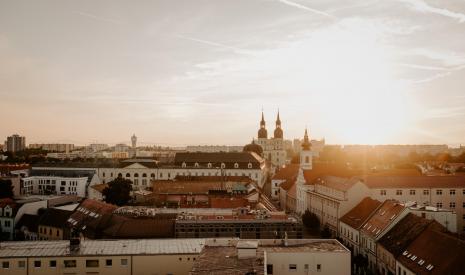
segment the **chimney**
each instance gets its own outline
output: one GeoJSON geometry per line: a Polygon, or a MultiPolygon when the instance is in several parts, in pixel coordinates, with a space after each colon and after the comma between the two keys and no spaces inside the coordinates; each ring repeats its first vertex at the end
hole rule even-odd
{"type": "Polygon", "coordinates": [[[70,239],[70,252],[75,252],[79,251],[80,247],[80,238],[77,238],[75,237],[70,239]]]}

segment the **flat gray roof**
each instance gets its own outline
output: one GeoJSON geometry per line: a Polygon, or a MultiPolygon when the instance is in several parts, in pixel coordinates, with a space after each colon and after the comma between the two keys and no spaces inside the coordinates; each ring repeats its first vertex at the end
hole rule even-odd
{"type": "Polygon", "coordinates": [[[72,256],[76,257],[83,256],[120,255],[152,255],[175,254],[195,254],[201,252],[205,243],[205,239],[140,239],[136,240],[82,240],[79,251],[70,253],[69,242],[65,240],[55,241],[36,241],[14,242],[4,242],[0,243],[0,258],[43,257],[53,257],[72,256]]]}

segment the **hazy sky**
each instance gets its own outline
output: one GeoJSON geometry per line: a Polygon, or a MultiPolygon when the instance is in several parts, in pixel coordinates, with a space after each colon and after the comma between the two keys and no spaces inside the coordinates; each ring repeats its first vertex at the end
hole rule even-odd
{"type": "Polygon", "coordinates": [[[0,0],[0,139],[14,133],[25,135],[28,143],[39,142],[108,143],[127,142],[135,132],[141,144],[179,145],[190,144],[245,144],[257,135],[261,110],[264,109],[269,135],[273,132],[276,113],[280,109],[285,138],[301,137],[307,124],[312,138],[326,138],[327,143],[465,143],[465,1],[427,0],[352,1],[344,0],[307,0],[113,1],[42,1],[0,0]]]}

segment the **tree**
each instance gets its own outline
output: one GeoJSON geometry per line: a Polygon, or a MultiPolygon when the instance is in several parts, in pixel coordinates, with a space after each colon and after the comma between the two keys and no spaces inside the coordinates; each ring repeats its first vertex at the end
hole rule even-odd
{"type": "Polygon", "coordinates": [[[310,231],[314,231],[314,232],[318,230],[320,226],[320,222],[318,217],[316,214],[312,213],[307,209],[302,216],[302,221],[305,227],[310,231]]]}
{"type": "Polygon", "coordinates": [[[7,179],[8,180],[4,180],[0,179],[0,198],[12,198],[13,196],[13,188],[11,180],[7,179]]]}
{"type": "Polygon", "coordinates": [[[121,177],[119,177],[114,180],[108,183],[108,187],[103,190],[102,194],[104,197],[105,202],[118,205],[118,206],[122,206],[128,203],[131,198],[130,193],[132,189],[132,182],[128,179],[124,179],[121,177]]]}
{"type": "Polygon", "coordinates": [[[330,230],[328,226],[326,224],[321,232],[321,237],[325,239],[330,238],[331,238],[332,235],[330,230]]]}

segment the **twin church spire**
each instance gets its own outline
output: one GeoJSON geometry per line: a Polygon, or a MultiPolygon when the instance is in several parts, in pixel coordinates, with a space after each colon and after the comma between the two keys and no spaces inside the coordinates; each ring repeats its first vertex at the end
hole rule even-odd
{"type": "MultiPolygon", "coordinates": [[[[260,128],[258,132],[258,138],[268,138],[268,134],[266,128],[266,123],[264,119],[264,114],[262,110],[260,125],[260,128]]],[[[279,109],[278,111],[276,123],[276,127],[274,131],[274,138],[283,138],[283,131],[281,127],[281,122],[280,118],[279,109]]]]}

